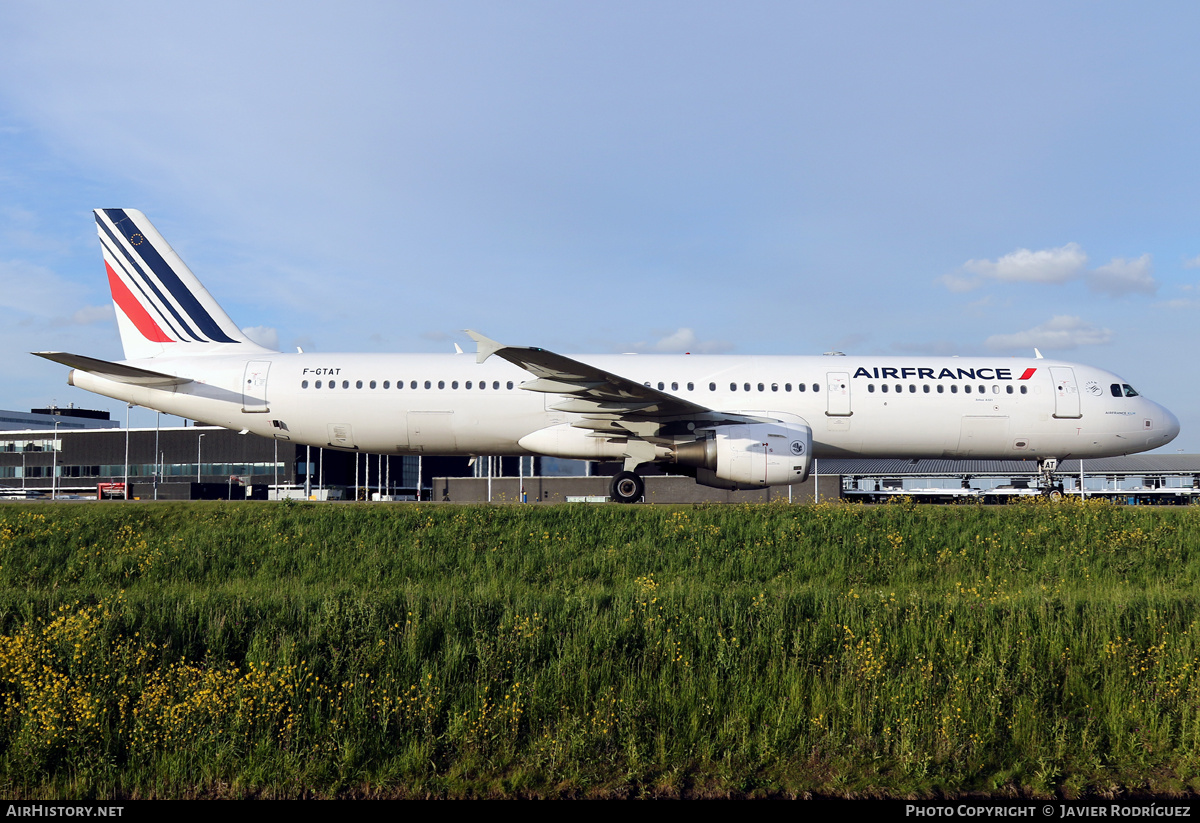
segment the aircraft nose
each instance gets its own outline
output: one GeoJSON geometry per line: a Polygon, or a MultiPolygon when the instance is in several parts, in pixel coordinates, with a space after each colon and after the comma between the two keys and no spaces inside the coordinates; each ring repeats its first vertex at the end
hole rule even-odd
{"type": "Polygon", "coordinates": [[[1164,444],[1173,441],[1179,433],[1180,429],[1178,418],[1167,409],[1162,408],[1163,430],[1164,444]]]}

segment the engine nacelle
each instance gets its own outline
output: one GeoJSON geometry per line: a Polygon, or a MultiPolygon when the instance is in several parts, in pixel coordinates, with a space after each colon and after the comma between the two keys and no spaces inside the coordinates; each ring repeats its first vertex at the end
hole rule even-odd
{"type": "Polygon", "coordinates": [[[795,416],[793,421],[779,421],[716,427],[712,437],[678,445],[675,450],[675,463],[696,467],[696,482],[706,486],[736,490],[795,484],[806,480],[811,466],[812,428],[801,418],[795,416]]]}

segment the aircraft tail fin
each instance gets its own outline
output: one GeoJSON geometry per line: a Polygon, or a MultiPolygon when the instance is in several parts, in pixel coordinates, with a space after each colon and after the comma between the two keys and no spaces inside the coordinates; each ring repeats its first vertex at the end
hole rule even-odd
{"type": "Polygon", "coordinates": [[[131,209],[95,209],[95,215],[109,284],[116,311],[121,339],[126,359],[134,360],[165,356],[244,352],[249,354],[270,351],[250,340],[229,317],[142,212],[131,209]]]}

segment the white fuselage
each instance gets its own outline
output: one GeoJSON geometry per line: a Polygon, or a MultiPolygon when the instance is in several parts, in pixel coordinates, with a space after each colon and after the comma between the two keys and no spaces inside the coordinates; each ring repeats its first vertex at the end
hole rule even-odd
{"type": "MultiPolygon", "coordinates": [[[[1178,433],[1178,420],[1158,403],[1111,388],[1127,385],[1118,376],[1092,367],[1041,359],[796,356],[584,355],[575,359],[721,412],[798,415],[812,426],[813,456],[1032,458],[1100,457],[1135,453],[1165,445],[1178,433]]],[[[472,355],[266,353],[253,358],[234,355],[163,357],[127,363],[194,380],[177,388],[152,388],[122,383],[77,370],[71,373],[73,385],[124,401],[210,424],[305,444],[389,454],[528,454],[518,441],[536,431],[577,421],[580,415],[550,409],[563,397],[519,388],[531,374],[497,357],[479,365],[472,355]]]]}

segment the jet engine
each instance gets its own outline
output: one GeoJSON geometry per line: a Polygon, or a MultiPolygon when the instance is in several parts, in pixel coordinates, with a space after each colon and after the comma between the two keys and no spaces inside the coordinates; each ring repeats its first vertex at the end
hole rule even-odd
{"type": "Polygon", "coordinates": [[[696,469],[696,482],[706,486],[735,490],[801,483],[807,478],[811,466],[812,428],[801,418],[795,416],[793,421],[778,421],[719,426],[711,430],[707,437],[676,445],[673,462],[696,469]]]}

